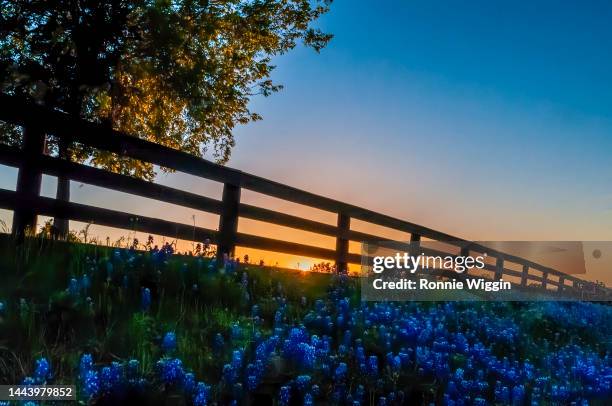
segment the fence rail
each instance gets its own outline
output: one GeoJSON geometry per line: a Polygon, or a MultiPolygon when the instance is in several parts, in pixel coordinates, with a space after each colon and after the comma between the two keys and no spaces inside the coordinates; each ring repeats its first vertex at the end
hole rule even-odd
{"type": "MultiPolygon", "coordinates": [[[[222,166],[177,150],[124,134],[95,123],[73,118],[64,113],[47,109],[8,95],[0,95],[0,120],[23,127],[24,138],[22,149],[0,145],[0,164],[17,167],[19,171],[16,191],[0,189],[0,207],[14,211],[13,232],[19,234],[36,225],[36,215],[45,215],[191,240],[200,241],[207,239],[218,245],[218,254],[233,254],[236,246],[307,256],[335,261],[338,268],[346,268],[348,263],[360,263],[362,256],[349,252],[349,241],[376,242],[388,239],[351,229],[351,218],[408,233],[412,244],[427,239],[459,245],[464,256],[471,251],[496,257],[496,264],[484,267],[498,277],[505,275],[521,278],[520,285],[525,286],[530,281],[538,282],[546,290],[548,285],[557,286],[557,292],[573,292],[588,297],[612,297],[609,289],[514,255],[507,254],[439,231],[343,202],[318,195],[234,169],[222,166]],[[63,176],[72,180],[219,215],[219,230],[214,230],[113,210],[48,198],[40,196],[41,179],[42,173],[54,176],[63,176]],[[223,183],[223,194],[220,200],[53,157],[43,154],[45,139],[48,134],[92,147],[223,183]],[[335,250],[295,243],[238,232],[238,218],[246,218],[334,237],[336,241],[335,250]],[[246,189],[285,200],[337,214],[336,226],[240,202],[241,189],[246,189]],[[507,262],[522,265],[522,272],[504,267],[507,262]],[[530,270],[537,270],[542,276],[531,274],[530,270]],[[552,274],[559,280],[549,279],[552,274]]],[[[400,241],[390,243],[398,249],[407,250],[411,245],[400,241]]]]}

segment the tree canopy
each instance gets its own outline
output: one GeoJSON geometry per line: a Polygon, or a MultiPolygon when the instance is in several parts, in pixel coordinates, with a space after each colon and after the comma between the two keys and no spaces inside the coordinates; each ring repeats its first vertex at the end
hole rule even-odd
{"type": "MultiPolygon", "coordinates": [[[[235,126],[262,118],[249,108],[249,100],[255,95],[269,96],[283,87],[271,80],[272,58],[293,49],[300,43],[319,51],[329,42],[331,36],[314,27],[313,23],[329,8],[330,0],[193,0],[189,1],[151,0],[124,1],[120,0],[0,0],[0,91],[25,97],[44,105],[81,117],[107,124],[117,130],[200,156],[209,151],[220,163],[227,161],[234,143],[232,132],[235,126]]],[[[152,180],[155,174],[152,165],[73,145],[70,151],[71,159],[85,161],[117,172],[152,180]]],[[[4,130],[0,140],[14,141],[15,135],[4,130]]]]}

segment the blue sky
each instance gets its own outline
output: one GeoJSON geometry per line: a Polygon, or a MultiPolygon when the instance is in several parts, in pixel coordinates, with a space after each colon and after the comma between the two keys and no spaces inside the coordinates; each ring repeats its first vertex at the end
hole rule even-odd
{"type": "Polygon", "coordinates": [[[336,1],[320,26],[336,35],[329,47],[319,55],[303,48],[277,59],[276,79],[287,86],[281,93],[252,105],[264,115],[264,121],[237,130],[237,146],[230,164],[339,198],[355,200],[364,205],[472,238],[523,239],[604,239],[610,235],[612,199],[612,119],[612,5],[601,2],[471,2],[390,2],[336,1]]]}
{"type": "MultiPolygon", "coordinates": [[[[471,2],[395,1],[375,2],[336,0],[329,14],[323,17],[319,25],[336,36],[320,54],[301,48],[275,59],[274,79],[286,86],[279,94],[253,100],[252,109],[262,114],[265,120],[237,128],[235,148],[229,166],[383,212],[467,238],[509,240],[609,240],[612,232],[612,70],[612,2],[471,2]]],[[[73,185],[75,201],[120,201],[120,208],[139,210],[155,216],[160,207],[128,199],[114,199],[105,191],[73,185]]],[[[159,181],[217,196],[220,188],[177,175],[160,176],[159,181]]],[[[177,210],[173,215],[176,220],[191,223],[191,212],[177,210]]],[[[7,171],[0,172],[3,184],[13,182],[7,171]]],[[[257,203],[264,200],[246,194],[245,199],[257,203]]]]}

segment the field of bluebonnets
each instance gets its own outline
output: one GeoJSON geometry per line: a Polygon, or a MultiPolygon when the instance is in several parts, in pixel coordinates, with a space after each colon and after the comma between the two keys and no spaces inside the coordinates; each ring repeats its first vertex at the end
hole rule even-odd
{"type": "Polygon", "coordinates": [[[358,282],[346,276],[284,271],[227,261],[224,265],[206,257],[177,255],[169,245],[144,251],[31,239],[17,246],[7,237],[0,243],[0,384],[32,384],[55,383],[76,384],[81,403],[139,403],[188,405],[227,404],[313,405],[318,404],[376,405],[424,404],[469,405],[495,404],[604,405],[612,401],[612,307],[605,304],[545,302],[535,303],[413,303],[360,303],[358,282]]]}

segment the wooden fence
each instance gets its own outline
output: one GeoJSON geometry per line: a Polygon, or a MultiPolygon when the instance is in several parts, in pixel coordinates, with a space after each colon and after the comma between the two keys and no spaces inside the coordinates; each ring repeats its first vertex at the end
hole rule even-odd
{"type": "MultiPolygon", "coordinates": [[[[23,127],[23,143],[20,149],[0,144],[0,164],[19,168],[16,191],[0,189],[0,208],[13,210],[13,233],[23,234],[25,230],[36,226],[37,215],[44,215],[190,240],[201,241],[208,239],[218,247],[218,253],[232,255],[236,246],[286,253],[335,261],[338,269],[345,269],[348,263],[361,263],[361,255],[349,253],[349,241],[377,243],[389,239],[351,229],[351,218],[409,233],[412,247],[422,239],[449,242],[458,246],[463,256],[471,252],[483,253],[496,258],[496,264],[485,267],[497,279],[506,274],[518,278],[522,286],[537,284],[551,292],[550,286],[557,287],[553,291],[580,295],[584,298],[611,298],[609,289],[514,255],[503,253],[457,237],[393,217],[305,191],[234,169],[219,165],[183,152],[120,133],[98,124],[72,118],[66,114],[28,103],[12,96],[0,95],[0,120],[23,127]],[[220,215],[219,228],[214,230],[72,202],[66,202],[40,196],[42,173],[54,176],[62,175],[72,180],[220,215]],[[216,200],[197,194],[49,156],[44,154],[45,139],[49,134],[98,149],[165,167],[200,177],[223,183],[222,200],[216,200]],[[335,250],[296,243],[238,232],[238,218],[251,219],[333,237],[337,240],[335,250]],[[240,202],[242,188],[278,198],[337,214],[336,226],[240,202]],[[506,268],[507,263],[518,264],[522,271],[506,268]],[[550,279],[553,274],[557,280],[550,279]]],[[[409,244],[398,241],[393,244],[397,249],[409,250],[409,244]]]]}

